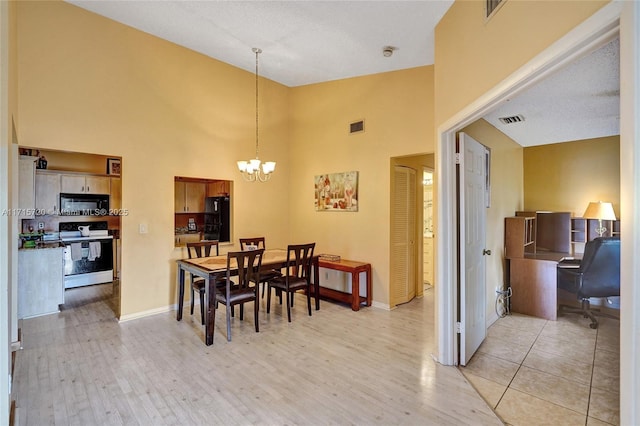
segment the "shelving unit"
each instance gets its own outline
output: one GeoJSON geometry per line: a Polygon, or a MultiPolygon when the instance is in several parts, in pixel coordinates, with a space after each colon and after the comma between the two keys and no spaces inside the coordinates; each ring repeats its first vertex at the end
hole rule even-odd
{"type": "MultiPolygon", "coordinates": [[[[596,230],[599,225],[598,219],[576,218],[571,218],[571,243],[585,243],[599,236],[596,230]]],[[[620,220],[603,220],[602,223],[606,230],[603,236],[605,237],[616,236],[620,236],[620,220]]]]}
{"type": "Polygon", "coordinates": [[[505,218],[505,258],[523,258],[526,253],[536,253],[536,217],[518,216],[505,218]]]}

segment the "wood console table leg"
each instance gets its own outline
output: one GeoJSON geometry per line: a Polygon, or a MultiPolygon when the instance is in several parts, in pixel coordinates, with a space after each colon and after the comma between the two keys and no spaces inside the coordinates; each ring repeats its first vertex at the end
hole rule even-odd
{"type": "Polygon", "coordinates": [[[359,271],[351,271],[352,283],[352,298],[351,302],[353,311],[359,311],[360,304],[359,287],[359,271]]]}
{"type": "Polygon", "coordinates": [[[371,306],[372,304],[372,286],[371,265],[367,264],[365,268],[366,278],[367,282],[366,301],[366,306],[371,306]]]}

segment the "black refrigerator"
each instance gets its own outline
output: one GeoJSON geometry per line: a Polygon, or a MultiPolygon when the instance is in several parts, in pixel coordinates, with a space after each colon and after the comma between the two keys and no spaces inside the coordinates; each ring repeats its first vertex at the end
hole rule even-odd
{"type": "Polygon", "coordinates": [[[230,241],[230,199],[226,196],[221,196],[217,197],[206,197],[205,202],[204,229],[204,240],[217,240],[222,242],[226,242],[230,241]]]}

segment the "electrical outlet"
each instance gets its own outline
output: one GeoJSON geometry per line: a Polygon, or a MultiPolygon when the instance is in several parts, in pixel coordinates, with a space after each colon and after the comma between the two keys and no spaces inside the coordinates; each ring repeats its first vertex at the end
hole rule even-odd
{"type": "Polygon", "coordinates": [[[139,232],[140,234],[144,234],[148,233],[148,227],[146,223],[140,223],[139,226],[139,232]]]}
{"type": "Polygon", "coordinates": [[[39,222],[38,224],[38,228],[39,230],[43,230],[44,228],[44,222],[39,222]]]}

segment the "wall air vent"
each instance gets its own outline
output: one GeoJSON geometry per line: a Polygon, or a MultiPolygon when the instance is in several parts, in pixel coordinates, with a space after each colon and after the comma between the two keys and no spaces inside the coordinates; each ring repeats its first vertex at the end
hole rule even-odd
{"type": "Polygon", "coordinates": [[[364,132],[364,120],[360,120],[355,122],[350,123],[350,134],[364,132]]]}
{"type": "Polygon", "coordinates": [[[514,115],[516,116],[500,117],[498,120],[504,124],[511,124],[525,121],[525,120],[524,116],[520,115],[514,115]]]}

